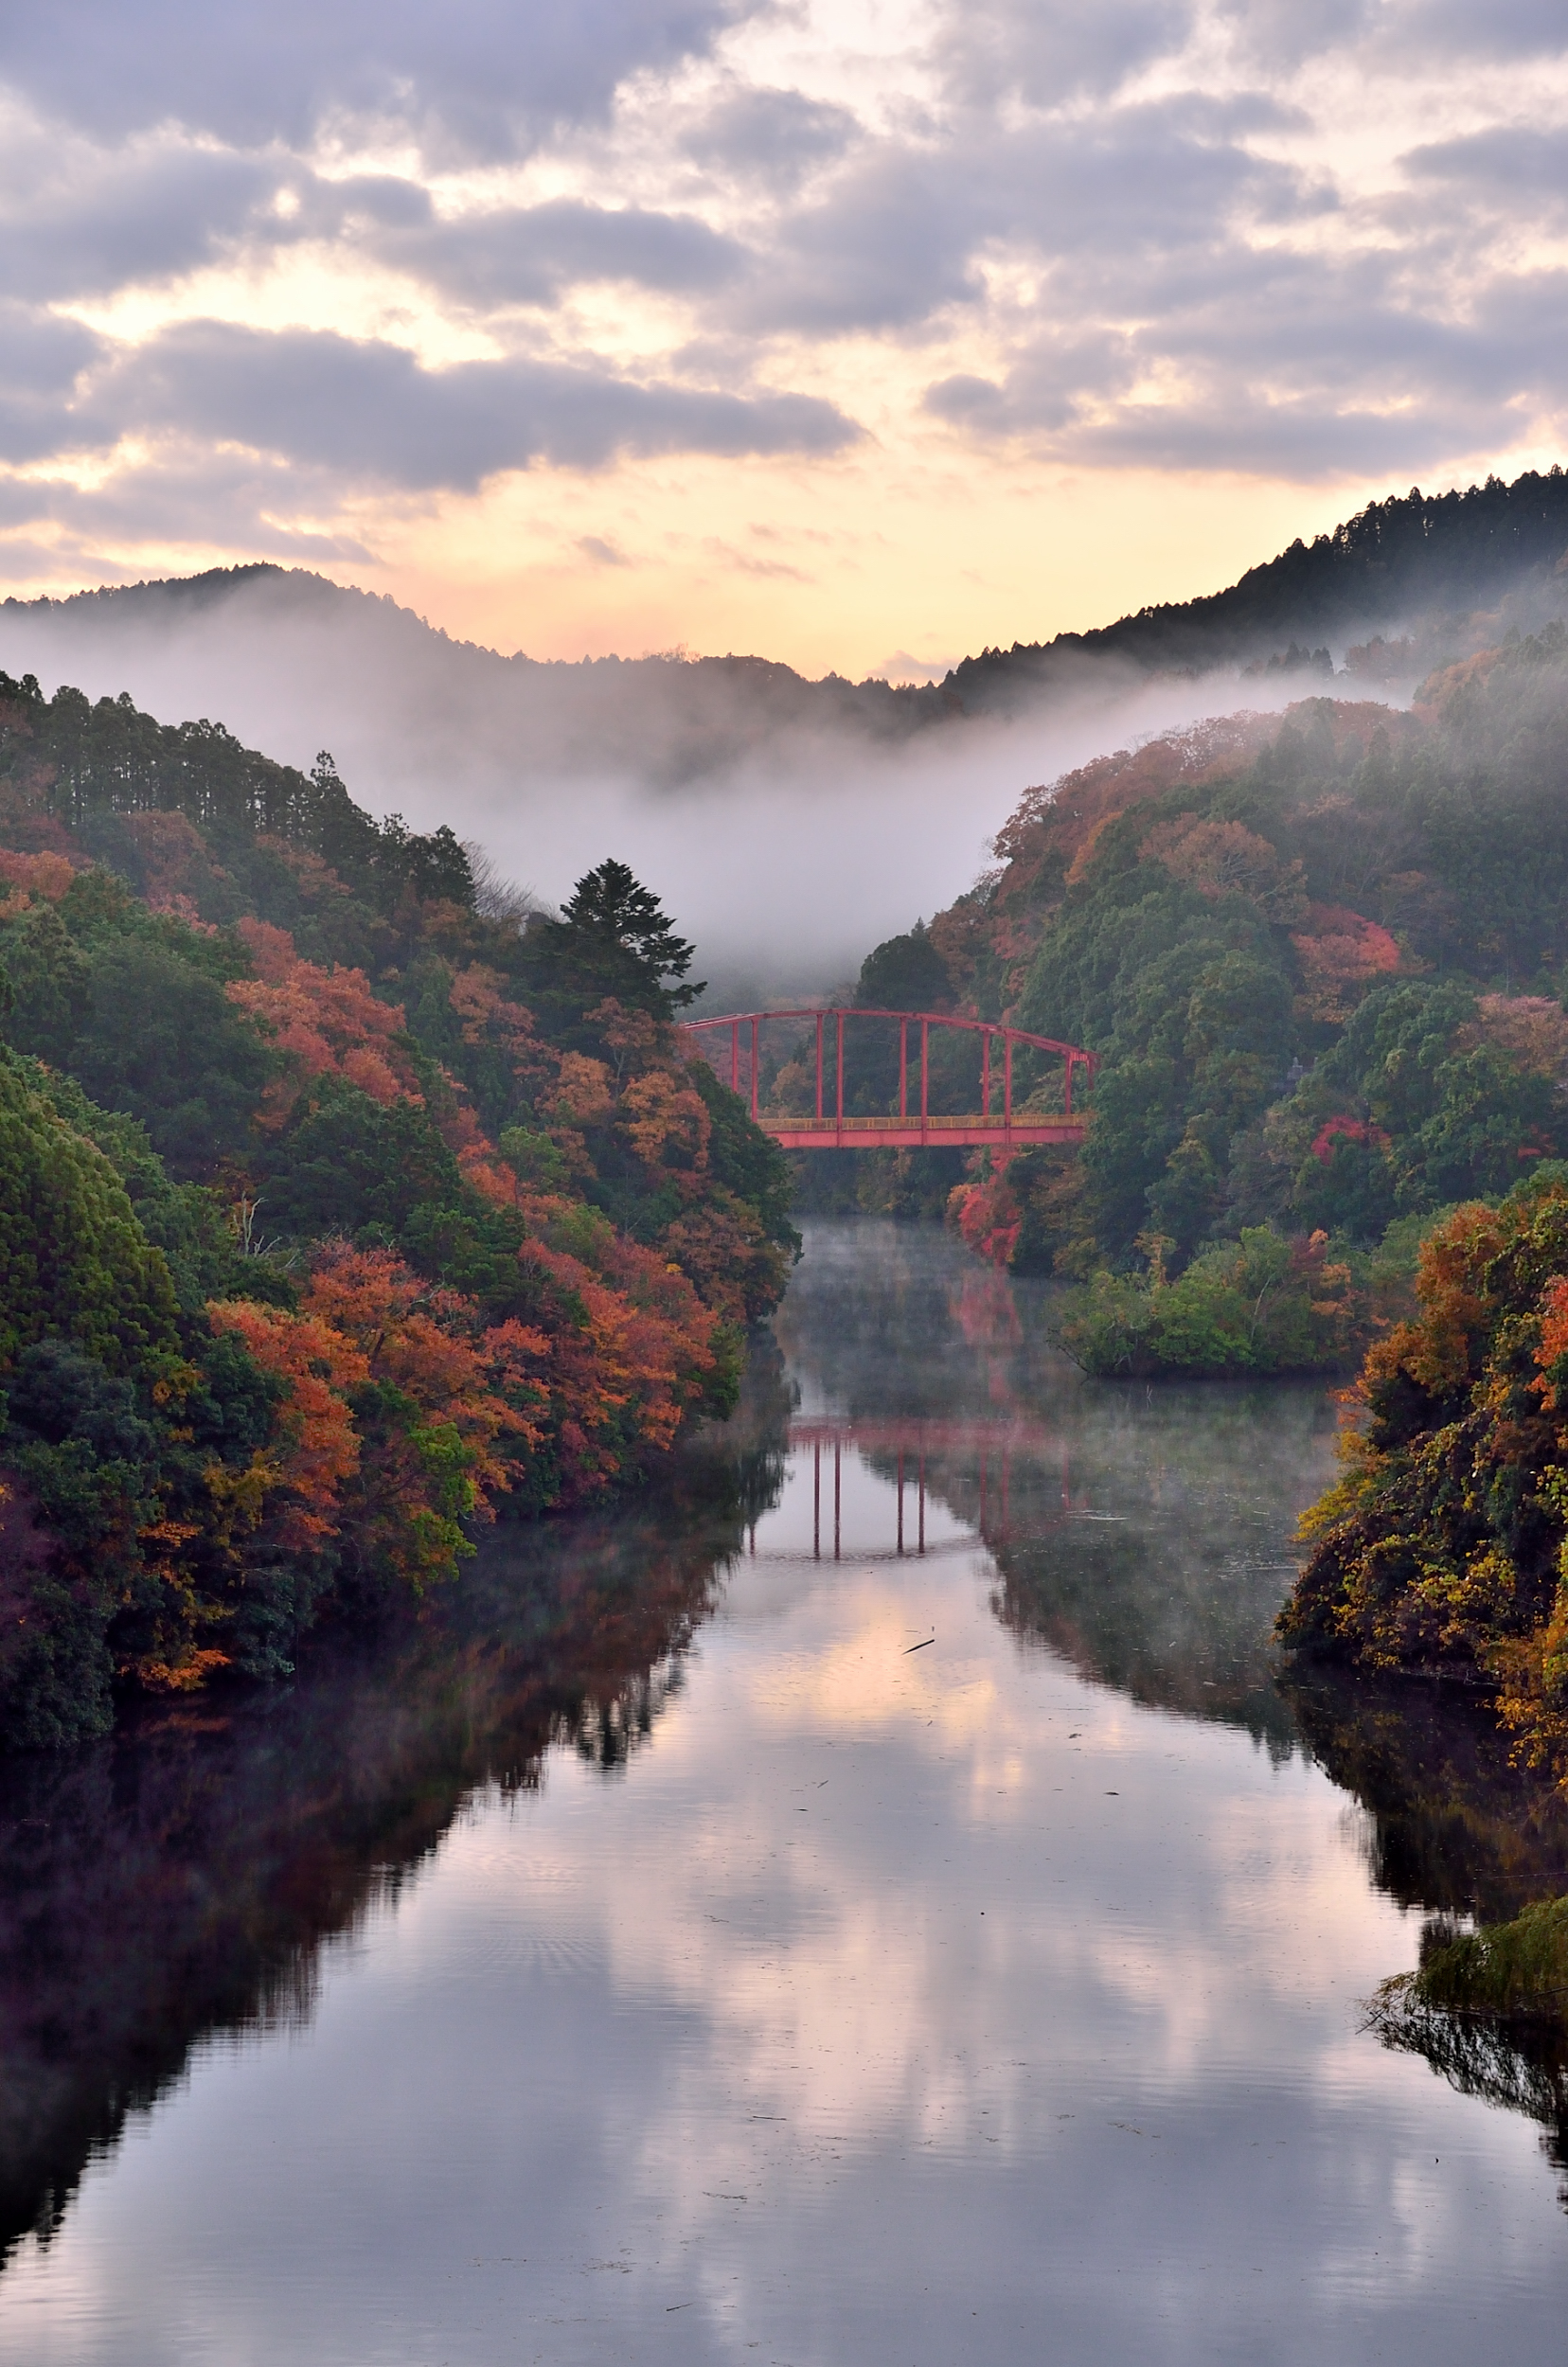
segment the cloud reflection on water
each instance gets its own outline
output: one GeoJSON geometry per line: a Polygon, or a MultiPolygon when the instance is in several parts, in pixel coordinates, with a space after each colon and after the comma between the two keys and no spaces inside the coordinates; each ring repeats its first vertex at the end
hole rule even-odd
{"type": "Polygon", "coordinates": [[[630,1770],[609,1784],[582,1752],[553,1752],[538,1793],[481,1789],[411,1887],[325,1964],[312,2020],[287,2039],[198,2051],[188,2079],[87,2182],[49,2251],[27,2251],[6,2276],[0,2361],[423,2360],[938,2361],[1043,2356],[1058,2361],[1472,2359],[1478,2316],[1496,2345],[1544,2355],[1560,2317],[1566,2236],[1530,2125],[1472,2103],[1361,2030],[1358,2000],[1415,1951],[1414,1917],[1368,1881],[1369,1823],[1298,1746],[1287,1705],[1257,1710],[1260,1655],[1294,1499],[1321,1483],[1327,1439],[1314,1393],[1152,1397],[1087,1388],[1039,1344],[1039,1297],[1000,1298],[948,1243],[877,1228],[816,1227],[784,1333],[806,1419],[856,1421],[880,1442],[845,1457],[846,1534],[875,1552],[811,1563],[811,1459],[803,1443],[776,1508],[762,1512],[630,1770]],[[1042,1447],[1013,1461],[1007,1543],[979,1540],[977,1447],[928,1455],[928,1537],[970,1549],[890,1559],[898,1430],[1008,1421],[1022,1407],[1042,1447]],[[1068,1447],[1076,1508],[1121,1514],[1106,1525],[1061,1520],[1060,1446],[1068,1447]]]}

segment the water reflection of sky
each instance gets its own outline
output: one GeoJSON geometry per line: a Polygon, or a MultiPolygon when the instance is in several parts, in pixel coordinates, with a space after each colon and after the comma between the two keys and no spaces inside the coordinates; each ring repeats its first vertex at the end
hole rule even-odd
{"type": "MultiPolygon", "coordinates": [[[[1363,1817],[1304,1755],[1097,1682],[996,1615],[1004,1574],[950,1498],[927,1498],[927,1555],[898,1555],[890,1448],[844,1449],[841,1559],[813,1560],[814,1447],[803,1442],[646,1747],[614,1782],[562,1750],[539,1795],[476,1797],[419,1877],[328,1960],[309,2024],[200,2051],[185,2082],[93,2170],[50,2248],[26,2247],[0,2287],[0,2360],[36,2367],[203,2362],[773,2361],[842,2363],[1420,2360],[1556,2355],[1568,2290],[1568,2232],[1531,2123],[1470,2101],[1360,2032],[1358,2000],[1414,1955],[1417,1923],[1369,1885],[1363,1817]]],[[[1254,1565],[1269,1552],[1245,1484],[1273,1450],[1236,1433],[1234,1470],[1210,1454],[1206,1501],[1236,1501],[1254,1565]]],[[[1079,1436],[1085,1491],[1120,1467],[1127,1504],[1150,1502],[1149,1477],[1079,1436]]],[[[1080,1550],[1078,1527],[1037,1538],[1037,1587],[1080,1550]]],[[[800,1419],[866,1413],[812,1385],[800,1419]]],[[[1209,1538],[1221,1575],[1236,1539],[1209,1538]]]]}

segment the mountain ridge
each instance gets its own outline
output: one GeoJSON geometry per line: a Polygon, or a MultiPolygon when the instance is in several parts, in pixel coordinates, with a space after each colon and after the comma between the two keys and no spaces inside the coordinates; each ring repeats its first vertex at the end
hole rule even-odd
{"type": "Polygon", "coordinates": [[[453,634],[386,596],[267,561],[25,600],[10,596],[0,603],[0,616],[44,614],[141,616],[155,603],[192,611],[218,607],[245,588],[286,586],[294,599],[374,605],[417,625],[455,650],[556,675],[632,668],[737,675],[776,692],[825,691],[884,706],[883,721],[913,727],[955,714],[1004,708],[1077,674],[1083,661],[1121,661],[1134,673],[1203,671],[1288,656],[1276,647],[1281,635],[1322,634],[1331,641],[1444,607],[1457,626],[1488,597],[1535,578],[1543,589],[1568,560],[1568,477],[1556,463],[1550,470],[1429,495],[1417,487],[1366,507],[1309,543],[1301,538],[1214,593],[1143,606],[1099,627],[1077,629],[966,656],[937,684],[900,685],[875,674],[854,681],[833,670],[815,678],[757,652],[665,652],[544,660],[453,634]]]}

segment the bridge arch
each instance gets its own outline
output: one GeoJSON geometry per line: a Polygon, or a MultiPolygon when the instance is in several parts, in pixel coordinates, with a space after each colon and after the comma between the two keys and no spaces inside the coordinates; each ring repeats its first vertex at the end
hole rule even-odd
{"type": "Polygon", "coordinates": [[[1081,1141],[1085,1124],[1073,1112],[1075,1070],[1092,1083],[1099,1057],[1087,1049],[1007,1024],[938,1013],[848,1006],[803,1006],[685,1020],[678,1024],[693,1049],[723,1074],[724,1034],[728,1033],[728,1082],[739,1095],[744,1073],[753,1120],[786,1148],[802,1149],[983,1146],[1008,1150],[1042,1143],[1072,1144],[1081,1141]],[[897,1021],[900,1031],[900,1105],[898,1117],[847,1115],[844,1108],[846,1023],[860,1021],[897,1021]],[[761,1030],[772,1021],[815,1024],[815,1116],[783,1116],[761,1109],[759,1101],[761,1030]],[[981,1038],[981,1110],[963,1114],[934,1113],[930,1108],[930,1043],[933,1029],[976,1034],[981,1038]],[[1015,1113],[1013,1103],[1014,1054],[1021,1045],[1060,1057],[1065,1064],[1062,1114],[1015,1113]],[[918,1112],[910,1110],[910,1036],[918,1028],[918,1112]],[[1001,1110],[992,1111],[999,1065],[1001,1110]],[[826,1080],[831,1071],[830,1109],[826,1080]]]}

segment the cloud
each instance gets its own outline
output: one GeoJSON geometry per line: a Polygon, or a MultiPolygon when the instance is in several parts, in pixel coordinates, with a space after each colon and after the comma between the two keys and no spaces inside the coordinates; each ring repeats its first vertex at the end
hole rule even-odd
{"type": "Polygon", "coordinates": [[[1042,310],[1077,314],[1136,291],[1137,309],[1159,318],[1178,293],[1167,275],[1178,258],[1185,274],[1226,269],[1243,247],[1238,218],[1265,216],[1274,223],[1320,212],[1323,200],[1294,169],[1252,153],[1243,136],[1280,117],[1256,100],[1224,106],[1183,93],[1162,103],[1118,109],[1111,116],[1004,131],[974,125],[970,139],[914,153],[886,140],[837,176],[825,195],[780,224],[774,256],[727,307],[753,327],[839,332],[917,328],[957,306],[984,307],[987,265],[1002,260],[1048,274],[1065,261],[1093,258],[1093,279],[1076,290],[1054,279],[1042,310]]]}
{"type": "Polygon", "coordinates": [[[160,278],[199,266],[244,233],[265,229],[259,215],[279,186],[278,167],[229,152],[205,151],[182,140],[113,154],[70,142],[61,153],[37,131],[9,140],[0,172],[0,287],[46,302],[112,292],[127,282],[160,278]]]}
{"type": "Polygon", "coordinates": [[[1100,0],[1099,6],[1041,5],[1041,0],[983,0],[949,14],[937,51],[951,88],[970,101],[989,104],[1012,94],[1033,106],[1053,107],[1084,93],[1107,95],[1157,58],[1182,48],[1190,34],[1197,12],[1188,0],[1100,0]]]}
{"type": "Polygon", "coordinates": [[[812,169],[838,159],[860,137],[861,126],[852,111],[781,88],[735,90],[706,111],[699,123],[682,141],[682,151],[700,165],[738,178],[757,180],[780,194],[790,192],[812,169]]]}
{"type": "Polygon", "coordinates": [[[57,447],[61,412],[78,377],[100,350],[100,340],[78,323],[55,317],[35,308],[0,298],[0,449],[14,463],[31,462],[46,455],[57,447]]]}
{"type": "MultiPolygon", "coordinates": [[[[590,471],[682,453],[783,464],[848,449],[866,421],[890,455],[953,443],[999,454],[1018,446],[1093,471],[1139,466],[1319,479],[1443,467],[1552,434],[1560,396],[1556,283],[1538,259],[1568,190],[1568,112],[1552,79],[1510,67],[1568,44],[1559,6],[1459,0],[940,0],[848,18],[827,0],[592,0],[552,10],[462,0],[437,14],[411,0],[319,6],[65,0],[9,23],[0,101],[0,295],[17,303],[0,359],[0,468],[61,458],[59,481],[19,489],[9,507],[86,539],[169,507],[165,547],[212,483],[212,530],[269,550],[299,522],[328,548],[375,540],[375,503],[463,492],[536,463],[590,471]],[[65,483],[65,460],[94,455],[92,487],[65,483]]],[[[924,623],[889,615],[870,649],[913,636],[924,623]]],[[[691,546],[728,529],[704,517],[691,546]]],[[[585,566],[607,562],[573,529],[585,566]]]]}
{"type": "Polygon", "coordinates": [[[1400,38],[1411,44],[1439,44],[1446,49],[1465,56],[1511,58],[1562,54],[1568,47],[1568,27],[1557,0],[1495,0],[1495,5],[1476,6],[1473,0],[1417,0],[1399,29],[1400,38]]]}
{"type": "Polygon", "coordinates": [[[41,572],[57,578],[62,565],[80,571],[78,580],[104,580],[132,572],[113,553],[148,546],[238,553],[296,563],[367,561],[371,553],[354,532],[324,530],[315,522],[330,514],[340,488],[329,472],[292,466],[275,456],[209,446],[201,440],[168,437],[123,469],[92,472],[83,483],[67,473],[0,476],[0,533],[28,531],[33,539],[26,549],[18,539],[0,544],[0,576],[10,581],[36,580],[41,571],[26,562],[42,547],[50,549],[56,563],[41,572]],[[291,525],[291,512],[312,523],[291,525]]]}
{"type": "Polygon", "coordinates": [[[1568,126],[1543,132],[1526,124],[1499,125],[1464,137],[1416,147],[1401,160],[1407,171],[1425,184],[1448,184],[1464,204],[1482,192],[1498,207],[1523,201],[1533,209],[1544,208],[1558,218],[1568,202],[1568,126]]]}
{"type": "Polygon", "coordinates": [[[557,122],[600,116],[626,78],[701,55],[745,12],[744,0],[575,0],[572,6],[517,8],[505,0],[450,0],[438,9],[413,0],[234,0],[220,9],[204,0],[58,0],[49,9],[8,10],[4,79],[51,116],[114,140],[172,121],[247,149],[280,142],[303,150],[347,120],[412,134],[436,160],[493,159],[526,152],[557,122]]]}
{"type": "Polygon", "coordinates": [[[666,383],[639,384],[578,366],[519,360],[465,363],[438,371],[425,369],[403,348],[321,331],[259,332],[212,321],[182,325],[129,353],[99,380],[74,423],[107,443],[133,430],[209,438],[330,470],[350,483],[383,483],[407,490],[477,487],[489,476],[540,460],[591,470],[618,454],[697,451],[726,455],[836,452],[857,438],[856,427],[829,402],[792,394],[735,395],[666,383]]]}
{"type": "MultiPolygon", "coordinates": [[[[838,682],[809,685],[788,670],[752,658],[541,664],[446,639],[403,608],[299,574],[247,578],[198,606],[152,590],[111,599],[0,607],[0,667],[103,696],[129,687],[140,706],[161,718],[219,717],[246,743],[307,767],[319,747],[331,748],[354,794],[378,813],[398,810],[420,829],[447,821],[482,842],[505,870],[558,901],[585,869],[614,850],[661,891],[704,948],[704,974],[767,975],[793,991],[851,974],[867,947],[950,900],[987,863],[987,842],[1014,806],[1023,781],[1053,777],[1107,746],[1236,705],[1243,690],[1234,676],[1144,681],[1122,664],[1093,662],[1014,717],[950,717],[930,728],[891,694],[865,696],[838,682]]],[[[1245,688],[1248,704],[1287,703],[1289,681],[1245,688]]]]}
{"type": "Polygon", "coordinates": [[[1376,23],[1380,0],[1312,0],[1312,6],[1301,6],[1301,0],[1220,0],[1217,16],[1230,30],[1239,54],[1268,70],[1299,63],[1303,59],[1347,46],[1376,23]]]}
{"type": "MultiPolygon", "coordinates": [[[[1083,463],[1289,471],[1305,478],[1336,471],[1412,472],[1496,435],[1502,402],[1533,402],[1549,414],[1561,400],[1565,337],[1562,279],[1549,275],[1487,291],[1468,319],[1439,319],[1410,305],[1389,259],[1363,258],[1335,270],[1288,252],[1237,258],[1190,276],[1162,317],[1146,326],[1046,333],[1021,349],[1003,377],[957,374],[933,383],[925,398],[932,413],[988,437],[1023,437],[1083,463]]],[[[1110,295],[1135,311],[1131,274],[1110,295]]]]}
{"type": "Polygon", "coordinates": [[[379,258],[465,302],[482,306],[554,303],[572,286],[622,280],[663,292],[705,293],[735,277],[751,260],[743,247],[694,218],[634,207],[612,208],[563,200],[529,208],[510,208],[374,236],[367,242],[379,258]]]}

